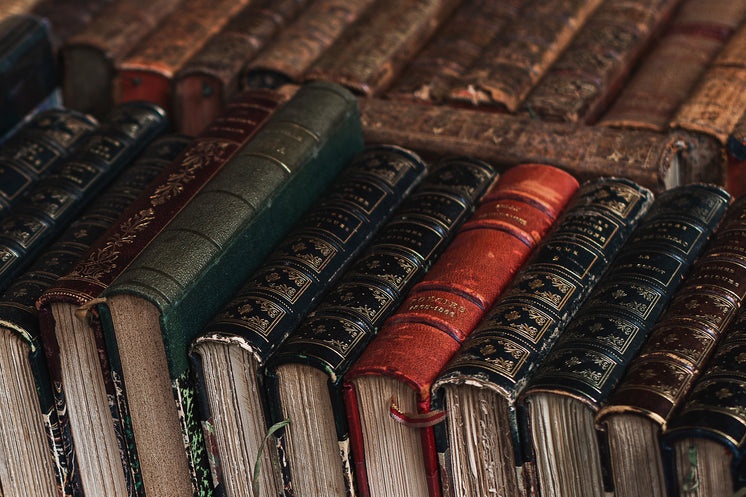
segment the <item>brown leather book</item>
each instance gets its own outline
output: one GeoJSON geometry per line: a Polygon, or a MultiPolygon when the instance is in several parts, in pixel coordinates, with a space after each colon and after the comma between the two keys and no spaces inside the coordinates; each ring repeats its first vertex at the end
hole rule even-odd
{"type": "Polygon", "coordinates": [[[721,143],[725,143],[736,123],[746,109],[746,26],[741,26],[714,60],[689,96],[672,119],[671,126],[701,132],[717,138],[721,143]]]}
{"type": "Polygon", "coordinates": [[[529,95],[521,108],[523,112],[546,120],[589,123],[593,123],[620,89],[634,66],[666,24],[680,1],[676,0],[605,0],[588,19],[572,41],[529,95]]]}
{"type": "Polygon", "coordinates": [[[610,109],[599,119],[599,124],[610,126],[642,128],[663,131],[673,116],[712,61],[744,19],[746,12],[746,2],[730,0],[687,0],[681,7],[664,34],[645,57],[610,109]]]}
{"type": "Polygon", "coordinates": [[[453,86],[458,85],[467,70],[490,42],[506,25],[515,19],[521,6],[527,0],[513,0],[497,2],[489,0],[465,0],[457,8],[451,17],[445,20],[442,27],[408,65],[386,93],[389,98],[415,99],[430,102],[441,102],[453,86]]]}
{"type": "Polygon", "coordinates": [[[375,0],[314,0],[298,18],[279,33],[277,38],[264,49],[247,67],[243,80],[244,86],[275,88],[287,83],[298,83],[323,52],[331,46],[347,27],[351,25],[373,4],[375,0]]]}
{"type": "Polygon", "coordinates": [[[225,25],[221,31],[210,38],[200,50],[192,56],[174,76],[172,110],[172,117],[176,128],[187,134],[197,135],[218,115],[220,111],[240,90],[240,76],[250,60],[254,58],[271,39],[306,6],[309,0],[257,0],[249,3],[225,25]]]}
{"type": "Polygon", "coordinates": [[[521,163],[542,161],[565,169],[582,180],[603,176],[626,177],[656,192],[660,192],[675,185],[696,182],[725,183],[726,171],[721,148],[715,140],[702,135],[677,130],[664,134],[641,130],[620,130],[597,126],[577,126],[573,124],[547,122],[522,116],[430,105],[419,102],[396,101],[374,98],[359,98],[365,143],[394,143],[417,151],[425,158],[441,155],[461,155],[475,157],[496,165],[515,165],[521,163]]]}
{"type": "Polygon", "coordinates": [[[526,3],[517,17],[483,52],[461,84],[451,91],[450,98],[456,101],[463,101],[476,105],[494,106],[514,113],[531,90],[572,39],[602,0],[533,0],[526,3]]]}
{"type": "Polygon", "coordinates": [[[179,8],[164,19],[159,28],[153,31],[140,42],[129,55],[116,65],[116,73],[114,87],[114,102],[124,102],[136,100],[147,100],[158,104],[170,114],[172,93],[173,78],[175,74],[204,44],[210,37],[217,33],[249,0],[184,0],[179,8]]]}
{"type": "Polygon", "coordinates": [[[374,9],[345,31],[341,37],[326,51],[307,73],[305,80],[321,79],[336,82],[359,94],[371,96],[378,95],[397,77],[403,68],[424,45],[457,5],[459,0],[378,0],[374,9]]]}
{"type": "Polygon", "coordinates": [[[121,61],[147,33],[151,31],[169,12],[176,8],[181,0],[117,0],[100,12],[82,31],[67,39],[61,48],[61,57],[63,65],[63,93],[65,106],[101,117],[107,114],[113,105],[113,92],[112,85],[115,65],[121,61]]]}

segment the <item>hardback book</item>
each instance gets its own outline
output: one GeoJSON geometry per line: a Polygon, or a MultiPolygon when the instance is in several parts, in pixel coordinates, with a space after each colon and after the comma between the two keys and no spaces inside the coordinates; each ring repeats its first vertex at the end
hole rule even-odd
{"type": "Polygon", "coordinates": [[[632,361],[609,399],[597,414],[596,421],[607,442],[611,475],[616,497],[630,497],[643,494],[655,497],[667,497],[659,437],[694,381],[706,370],[707,361],[717,343],[740,308],[746,293],[746,198],[741,198],[730,205],[722,223],[673,298],[666,312],[655,325],[637,357],[632,361]]]}
{"type": "Polygon", "coordinates": [[[53,0],[40,0],[33,6],[31,13],[48,21],[50,26],[53,45],[57,51],[66,39],[82,30],[94,18],[97,13],[115,0],[68,0],[64,2],[53,0]]]}
{"type": "Polygon", "coordinates": [[[522,415],[519,421],[525,434],[525,453],[534,458],[541,495],[547,497],[565,495],[598,497],[611,487],[603,468],[595,415],[614,389],[626,367],[635,356],[653,325],[660,317],[695,260],[699,256],[724,213],[730,198],[724,189],[711,185],[694,184],[675,188],[660,194],[634,232],[529,380],[518,400],[522,415]]]}
{"type": "Polygon", "coordinates": [[[681,0],[605,0],[593,12],[573,39],[525,99],[520,111],[545,120],[592,124],[615,97],[639,59],[648,49],[670,19],[681,0]]]}
{"type": "Polygon", "coordinates": [[[435,428],[442,483],[445,495],[538,495],[531,462],[523,457],[518,422],[517,397],[535,370],[616,256],[652,203],[653,193],[626,179],[605,177],[583,183],[553,228],[507,288],[438,376],[432,387],[433,406],[436,410],[447,409],[448,417],[435,428]]]}
{"type": "Polygon", "coordinates": [[[50,35],[49,26],[44,19],[29,15],[13,15],[0,20],[0,136],[4,136],[22,122],[26,116],[58,91],[58,73],[57,62],[50,35]]]}
{"type": "Polygon", "coordinates": [[[119,394],[122,390],[121,378],[112,376],[106,352],[100,317],[93,304],[102,292],[169,223],[232,156],[240,150],[283,101],[279,95],[267,90],[253,90],[240,95],[197,137],[191,140],[185,147],[119,216],[116,222],[91,245],[72,268],[41,295],[37,303],[42,336],[47,352],[58,410],[67,414],[62,420],[64,433],[70,441],[67,445],[84,447],[78,471],[89,493],[98,489],[106,495],[133,495],[133,489],[143,486],[139,474],[130,467],[136,460],[136,452],[125,435],[129,429],[128,411],[119,394]],[[113,462],[119,464],[117,472],[112,470],[113,462]],[[121,455],[131,452],[129,458],[121,455]]]}
{"type": "Polygon", "coordinates": [[[527,0],[513,0],[501,2],[495,2],[488,0],[463,0],[451,16],[443,20],[443,25],[423,48],[419,51],[386,91],[387,98],[402,99],[413,99],[430,103],[443,103],[451,88],[461,83],[467,70],[480,56],[485,47],[510,23],[517,17],[521,7],[527,0]]]}
{"type": "Polygon", "coordinates": [[[148,143],[166,130],[168,123],[162,108],[145,102],[134,102],[115,107],[109,115],[67,159],[57,166],[25,194],[23,198],[0,219],[0,290],[7,288],[8,284],[76,217],[90,200],[146,147],[148,143]]]}
{"type": "MultiPolygon", "coordinates": [[[[28,270],[15,279],[0,298],[0,335],[3,342],[0,366],[3,372],[0,389],[2,426],[0,433],[0,475],[5,496],[83,496],[80,468],[68,437],[64,434],[69,413],[58,409],[56,391],[51,381],[35,303],[44,290],[70,269],[93,241],[106,230],[145,185],[154,178],[167,159],[162,155],[185,143],[183,137],[173,138],[169,137],[155,140],[135,163],[127,167],[110,186],[94,198],[90,205],[35,260],[28,270]]],[[[86,495],[104,495],[107,487],[95,480],[86,495]]]]}
{"type": "Polygon", "coordinates": [[[271,425],[287,421],[287,427],[276,432],[283,478],[295,496],[332,496],[357,495],[350,451],[349,433],[342,398],[342,378],[352,362],[361,354],[385,320],[400,305],[410,288],[421,279],[473,211],[477,202],[499,177],[493,167],[483,162],[467,158],[448,158],[431,165],[427,176],[334,286],[322,299],[317,307],[270,357],[261,373],[265,379],[271,425]]]}
{"type": "Polygon", "coordinates": [[[173,85],[172,118],[175,123],[175,127],[185,133],[196,135],[200,133],[208,123],[214,119],[224,107],[241,90],[240,77],[248,64],[264,47],[281,30],[298,15],[307,4],[309,0],[256,0],[250,2],[225,25],[221,31],[211,37],[175,74],[173,85]]]}
{"type": "Polygon", "coordinates": [[[105,116],[113,107],[115,67],[131,50],[173,10],[178,6],[181,0],[116,0],[102,10],[79,32],[71,36],[62,44],[60,51],[63,97],[66,107],[92,114],[99,118],[105,116]]]}
{"type": "Polygon", "coordinates": [[[115,103],[137,100],[150,101],[162,106],[170,115],[175,73],[198,51],[211,36],[216,34],[249,0],[182,0],[178,7],[162,20],[161,24],[142,39],[131,52],[115,65],[114,98],[115,103]]]}
{"type": "Polygon", "coordinates": [[[388,318],[374,338],[344,376],[343,397],[347,416],[359,495],[440,496],[441,490],[432,425],[442,414],[431,410],[430,388],[436,376],[487,311],[556,220],[560,212],[578,188],[577,180],[566,172],[554,167],[540,164],[524,164],[506,170],[449,245],[420,282],[414,285],[397,311],[388,318]]]}
{"type": "Polygon", "coordinates": [[[706,0],[685,0],[662,35],[640,62],[639,66],[609,109],[604,112],[598,123],[607,126],[642,128],[658,131],[665,130],[679,107],[686,99],[698,80],[744,19],[746,2],[725,0],[714,1],[706,0]]]}
{"type": "Polygon", "coordinates": [[[687,98],[682,104],[670,123],[671,127],[678,127],[703,133],[717,138],[724,145],[729,135],[733,130],[734,126],[746,109],[746,99],[740,89],[746,85],[746,38],[746,26],[741,25],[714,59],[687,98]]]}
{"type": "Polygon", "coordinates": [[[304,76],[305,80],[319,79],[332,81],[345,86],[358,94],[369,96],[379,96],[402,71],[404,67],[427,42],[435,32],[452,13],[460,0],[378,0],[374,8],[344,31],[334,44],[325,51],[304,76]]]}
{"type": "Polygon", "coordinates": [[[744,373],[743,360],[746,344],[744,333],[746,329],[746,313],[742,306],[737,316],[726,329],[714,352],[708,361],[702,374],[693,384],[683,403],[672,416],[661,438],[665,467],[667,471],[670,496],[713,497],[731,497],[738,490],[738,495],[742,495],[746,482],[743,463],[744,457],[744,435],[746,400],[744,396],[744,373]]]}
{"type": "Polygon", "coordinates": [[[343,32],[367,11],[375,0],[313,0],[307,8],[291,23],[284,27],[274,40],[266,46],[248,65],[242,75],[242,87],[260,87],[275,88],[290,83],[301,83],[305,74],[319,57],[341,36],[343,32]]]}
{"type": "Polygon", "coordinates": [[[746,109],[735,124],[727,139],[725,147],[727,166],[727,171],[726,186],[729,192],[735,197],[739,197],[746,193],[746,109]]]}
{"type": "MultiPolygon", "coordinates": [[[[332,287],[351,262],[392,214],[394,210],[421,180],[426,171],[425,163],[415,154],[395,146],[368,147],[353,159],[317,204],[303,217],[230,301],[210,322],[193,344],[191,353],[203,401],[201,417],[209,447],[217,447],[212,468],[220,472],[225,494],[232,496],[277,496],[288,487],[274,470],[280,464],[273,446],[266,447],[262,454],[259,488],[254,490],[252,467],[269,427],[265,416],[266,402],[261,372],[264,362],[318,303],[322,295],[332,287]]],[[[325,487],[319,495],[329,495],[333,489],[325,487]]]]}
{"type": "Polygon", "coordinates": [[[514,165],[522,163],[545,161],[564,169],[582,181],[602,176],[626,177],[657,193],[680,184],[695,182],[726,184],[726,169],[722,159],[722,146],[710,137],[681,131],[658,133],[642,130],[621,130],[598,126],[578,126],[567,123],[552,123],[526,117],[439,105],[427,105],[423,103],[379,98],[359,98],[365,143],[394,143],[419,152],[426,160],[433,156],[470,156],[493,164],[514,165]]]}
{"type": "Polygon", "coordinates": [[[98,121],[91,116],[67,109],[60,108],[47,110],[35,115],[21,126],[0,148],[0,219],[14,205],[19,202],[23,195],[59,164],[68,158],[73,151],[83,143],[98,125],[98,121]]]}
{"type": "Polygon", "coordinates": [[[356,99],[345,89],[329,82],[317,82],[302,86],[222,168],[136,258],[101,294],[103,301],[99,306],[112,373],[122,378],[145,495],[178,496],[209,494],[212,482],[196,404],[195,391],[188,362],[188,346],[293,225],[363,145],[356,99]]]}
{"type": "Polygon", "coordinates": [[[491,44],[485,48],[461,82],[450,91],[449,98],[455,101],[466,102],[476,106],[488,106],[513,113],[517,111],[530,91],[564,50],[602,0],[586,0],[569,2],[565,0],[533,0],[525,2],[517,18],[494,38],[491,44]]]}

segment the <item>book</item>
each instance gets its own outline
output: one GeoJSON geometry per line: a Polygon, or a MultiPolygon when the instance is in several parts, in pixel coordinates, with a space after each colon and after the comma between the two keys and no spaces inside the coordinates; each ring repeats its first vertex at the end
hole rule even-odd
{"type": "Polygon", "coordinates": [[[598,6],[602,0],[590,0],[569,2],[562,0],[535,0],[525,2],[515,20],[499,33],[483,51],[460,83],[451,90],[449,98],[455,101],[466,102],[476,106],[488,106],[515,113],[528,94],[552,65],[598,6]]]}
{"type": "Polygon", "coordinates": [[[746,206],[744,197],[731,204],[713,239],[707,246],[674,296],[665,313],[652,329],[639,354],[632,360],[611,396],[597,414],[596,422],[607,442],[611,475],[613,479],[615,495],[621,497],[644,494],[662,497],[667,495],[659,437],[695,380],[706,370],[707,361],[717,343],[740,308],[745,296],[743,284],[746,280],[746,259],[744,253],[746,227],[743,216],[746,206]]]}
{"type": "Polygon", "coordinates": [[[682,404],[673,415],[661,437],[661,442],[670,496],[712,497],[729,497],[736,494],[742,495],[745,484],[743,464],[743,437],[744,417],[743,372],[742,361],[744,350],[744,310],[742,306],[735,319],[727,327],[714,352],[707,362],[703,373],[692,385],[682,404]]]}
{"type": "Polygon", "coordinates": [[[736,122],[727,139],[725,147],[727,166],[727,172],[726,185],[729,192],[735,197],[739,197],[746,192],[746,110],[736,122]]]}
{"type": "Polygon", "coordinates": [[[18,129],[0,148],[0,219],[14,205],[18,203],[24,194],[59,164],[68,158],[70,154],[86,140],[98,125],[98,121],[91,116],[67,109],[60,108],[47,110],[33,116],[18,129]]]}
{"type": "Polygon", "coordinates": [[[210,37],[217,33],[249,0],[182,0],[177,8],[164,18],[159,26],[146,35],[122,60],[115,64],[114,91],[114,99],[116,103],[137,100],[151,101],[161,106],[170,114],[172,106],[174,75],[204,44],[210,37]]]}
{"type": "Polygon", "coordinates": [[[678,108],[686,99],[698,80],[744,19],[745,3],[728,1],[687,0],[683,2],[661,36],[644,56],[612,105],[603,114],[597,124],[609,126],[642,128],[661,131],[666,129],[678,108]]]}
{"type": "Polygon", "coordinates": [[[361,98],[359,102],[365,143],[395,143],[418,152],[426,159],[435,156],[470,156],[493,164],[512,165],[528,162],[548,162],[569,172],[581,181],[601,176],[626,177],[657,193],[677,185],[695,182],[722,184],[726,181],[726,169],[722,159],[722,146],[712,138],[679,130],[668,133],[656,133],[643,130],[620,130],[598,126],[578,126],[567,123],[553,123],[525,117],[407,101],[396,101],[380,98],[361,98]]]}
{"type": "Polygon", "coordinates": [[[305,8],[307,0],[264,0],[251,2],[238,13],[217,33],[210,38],[174,75],[172,112],[176,127],[187,134],[198,134],[241,89],[240,77],[247,65],[264,47],[279,32],[305,8]]]}
{"type": "Polygon", "coordinates": [[[595,9],[570,43],[528,95],[522,106],[521,111],[545,120],[591,124],[595,122],[624,84],[634,66],[660,33],[679,4],[679,0],[606,0],[595,9]]]}
{"type": "MultiPolygon", "coordinates": [[[[253,474],[245,469],[252,467],[269,426],[265,416],[266,402],[261,372],[264,362],[315,306],[402,201],[421,180],[426,171],[425,163],[415,154],[395,146],[367,147],[352,160],[317,204],[296,225],[216,316],[210,322],[192,345],[191,355],[202,394],[202,423],[210,435],[208,445],[217,447],[213,467],[221,475],[226,495],[278,495],[291,484],[278,479],[274,469],[280,464],[272,446],[262,451],[260,489],[253,489],[253,474]]],[[[324,487],[327,494],[333,489],[324,487]]]]}
{"type": "Polygon", "coordinates": [[[323,297],[316,308],[269,358],[261,373],[266,385],[271,425],[287,420],[287,427],[276,432],[282,475],[295,495],[356,495],[348,429],[342,399],[342,380],[344,373],[370,342],[387,317],[400,305],[410,288],[421,279],[473,211],[477,202],[499,177],[493,167],[483,162],[466,158],[448,158],[431,165],[427,176],[383,227],[350,268],[323,297]]]}
{"type": "Polygon", "coordinates": [[[397,311],[388,318],[374,338],[344,376],[343,395],[347,416],[359,495],[389,495],[393,488],[396,495],[441,496],[441,491],[431,421],[438,416],[431,409],[430,388],[435,377],[480,320],[555,221],[560,212],[578,188],[578,183],[570,174],[549,165],[526,164],[508,169],[485,196],[473,214],[420,282],[414,285],[397,311]]]}
{"type": "Polygon", "coordinates": [[[461,83],[469,67],[478,60],[483,50],[502,29],[516,18],[524,0],[514,0],[502,2],[494,2],[487,0],[464,0],[457,7],[453,14],[444,20],[443,25],[423,48],[415,54],[413,59],[385,92],[387,98],[402,99],[413,99],[430,103],[443,103],[451,88],[461,83]]]}
{"type": "Polygon", "coordinates": [[[611,486],[603,471],[595,415],[614,389],[626,367],[637,353],[650,330],[666,308],[695,260],[701,253],[725,211],[730,197],[724,189],[713,185],[693,184],[672,189],[658,195],[647,214],[534,373],[517,400],[524,412],[520,420],[525,437],[526,453],[535,459],[539,485],[542,496],[550,497],[559,495],[600,496],[611,486]]]}
{"type": "Polygon", "coordinates": [[[53,0],[39,0],[31,10],[31,14],[45,19],[49,22],[53,46],[57,52],[60,46],[66,39],[82,30],[95,16],[101,10],[114,0],[80,0],[60,2],[53,0]]]}
{"type": "Polygon", "coordinates": [[[63,99],[67,107],[94,115],[99,118],[105,116],[113,106],[115,67],[131,50],[173,10],[178,6],[181,0],[116,0],[104,8],[79,32],[67,38],[60,48],[63,99]]]}
{"type": "Polygon", "coordinates": [[[100,311],[112,374],[122,378],[145,495],[180,496],[209,494],[212,484],[196,407],[195,393],[188,362],[188,345],[317,197],[363,145],[356,100],[347,90],[328,82],[317,82],[302,86],[226,164],[136,258],[101,294],[100,311]]]}
{"type": "Polygon", "coordinates": [[[71,448],[77,439],[85,449],[79,472],[88,489],[99,488],[108,495],[126,495],[142,485],[136,466],[137,456],[135,449],[125,435],[129,429],[127,404],[121,400],[123,388],[120,378],[112,377],[110,364],[107,359],[100,317],[93,304],[103,291],[168,224],[233,155],[238,152],[284,100],[272,91],[256,90],[239,94],[199,136],[189,141],[186,146],[120,215],[118,220],[91,245],[72,268],[42,293],[37,302],[41,331],[49,360],[58,410],[66,414],[61,421],[71,448]],[[112,462],[121,460],[119,471],[111,471],[112,462]]]}
{"type": "Polygon", "coordinates": [[[25,194],[23,198],[0,220],[0,290],[5,288],[80,212],[91,199],[143,150],[148,143],[165,131],[168,124],[162,109],[146,102],[134,102],[115,107],[112,111],[77,149],[63,162],[57,166],[25,194]]]}
{"type": "Polygon", "coordinates": [[[320,79],[332,81],[345,86],[358,94],[369,96],[380,95],[402,71],[404,67],[451,14],[461,0],[378,0],[374,8],[345,30],[339,38],[326,50],[306,73],[304,80],[320,79]]]}
{"type": "Polygon", "coordinates": [[[301,82],[305,74],[314,63],[341,35],[344,31],[366,12],[369,7],[374,4],[374,0],[313,0],[308,7],[291,23],[249,63],[242,75],[242,84],[246,87],[258,87],[277,88],[285,84],[301,82]]]}
{"type": "MultiPolygon", "coordinates": [[[[4,495],[82,496],[79,466],[74,452],[64,432],[68,413],[63,410],[57,411],[56,393],[45,358],[45,346],[41,335],[35,303],[44,290],[70,269],[91,243],[102,234],[147,183],[155,177],[174,148],[184,145],[185,138],[168,136],[156,140],[101,193],[94,198],[89,206],[37,257],[29,268],[12,282],[0,298],[0,328],[3,342],[2,355],[3,384],[0,390],[3,400],[3,428],[0,432],[0,464],[4,495]]],[[[96,495],[97,485],[93,486],[86,495],[96,495]]]]}
{"type": "Polygon", "coordinates": [[[0,136],[4,136],[16,127],[30,113],[57,91],[58,85],[58,68],[47,22],[39,17],[28,15],[13,15],[0,20],[0,136]]]}
{"type": "Polygon", "coordinates": [[[544,238],[531,257],[449,362],[440,372],[432,387],[434,410],[448,410],[448,417],[435,428],[442,483],[445,495],[538,495],[531,462],[523,456],[518,423],[517,396],[611,263],[653,202],[653,193],[626,179],[603,177],[583,183],[549,234],[544,238]]]}

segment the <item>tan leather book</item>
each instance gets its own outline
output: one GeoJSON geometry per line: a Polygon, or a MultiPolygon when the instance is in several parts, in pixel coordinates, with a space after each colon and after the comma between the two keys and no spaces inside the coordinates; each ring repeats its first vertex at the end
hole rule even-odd
{"type": "Polygon", "coordinates": [[[404,67],[425,44],[458,4],[458,0],[378,0],[374,9],[345,31],[312,67],[303,79],[307,80],[320,79],[336,82],[359,94],[371,96],[378,95],[388,87],[404,67]]]}
{"type": "Polygon", "coordinates": [[[669,122],[714,58],[727,42],[746,16],[746,2],[739,0],[686,0],[664,34],[645,57],[610,109],[599,119],[599,124],[610,126],[643,128],[661,131],[667,127],[669,122]]]}

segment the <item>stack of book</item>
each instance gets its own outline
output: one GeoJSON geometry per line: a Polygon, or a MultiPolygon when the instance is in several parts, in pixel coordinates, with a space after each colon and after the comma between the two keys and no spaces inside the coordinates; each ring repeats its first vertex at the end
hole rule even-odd
{"type": "Polygon", "coordinates": [[[744,344],[746,265],[746,0],[280,0],[80,0],[70,2],[0,0],[0,494],[13,497],[355,496],[632,496],[729,497],[746,486],[746,388],[744,344]]]}

